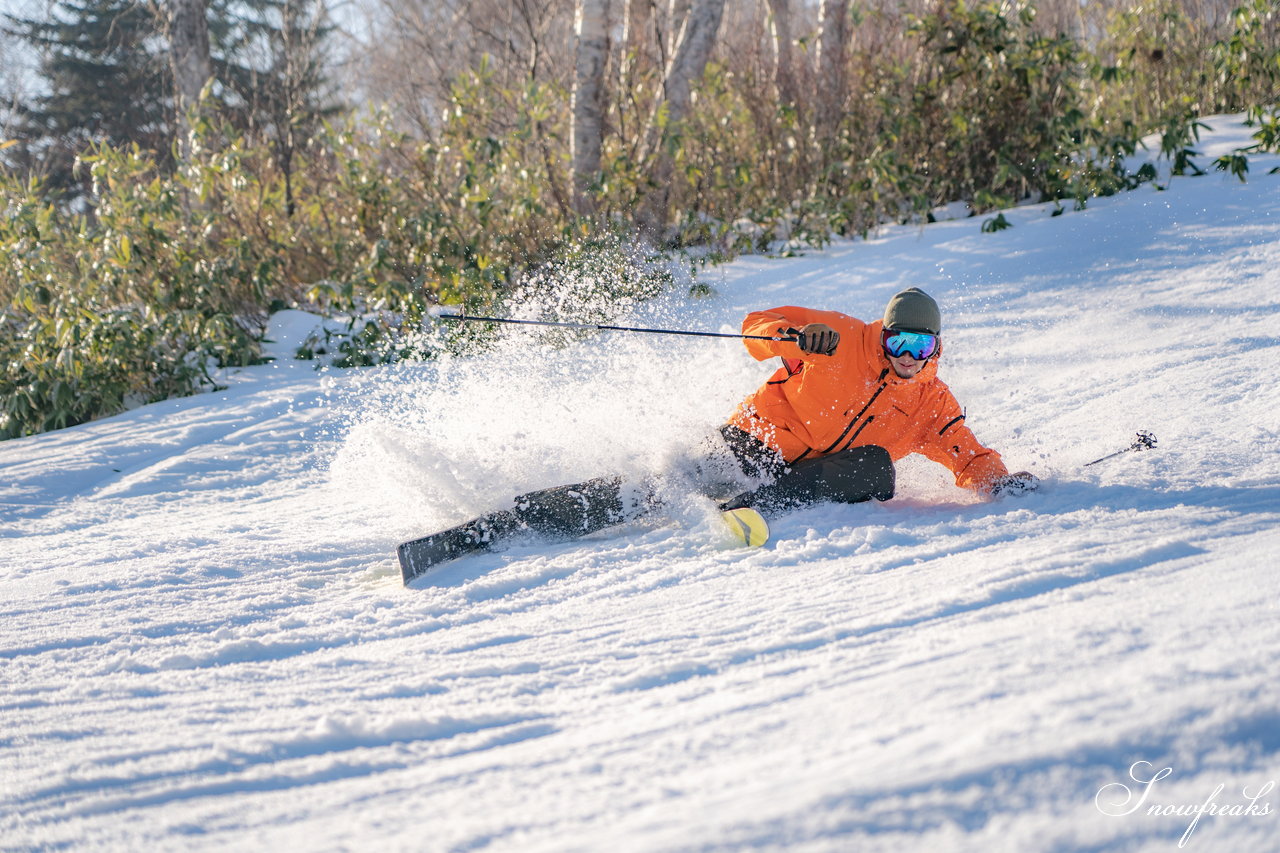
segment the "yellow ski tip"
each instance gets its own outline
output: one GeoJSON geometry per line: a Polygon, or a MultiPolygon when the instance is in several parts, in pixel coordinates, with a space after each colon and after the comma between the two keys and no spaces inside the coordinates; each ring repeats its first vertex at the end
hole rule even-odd
{"type": "Polygon", "coordinates": [[[722,515],[726,524],[735,537],[744,545],[748,547],[759,547],[765,545],[769,538],[769,530],[766,520],[755,510],[748,507],[724,511],[722,515]]]}

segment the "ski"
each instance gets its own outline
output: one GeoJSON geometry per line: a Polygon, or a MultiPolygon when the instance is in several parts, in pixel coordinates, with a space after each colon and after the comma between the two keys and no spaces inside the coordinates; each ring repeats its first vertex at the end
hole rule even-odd
{"type": "MultiPolygon", "coordinates": [[[[406,585],[441,565],[464,556],[491,551],[498,540],[521,528],[520,522],[512,511],[499,511],[482,516],[452,528],[400,544],[397,550],[403,581],[406,585]]],[[[767,522],[755,509],[740,508],[722,512],[722,517],[727,528],[736,541],[747,547],[761,547],[767,543],[770,535],[767,522]]]]}
{"type": "Polygon", "coordinates": [[[397,549],[404,585],[408,584],[437,566],[466,555],[489,551],[498,538],[518,528],[519,523],[511,511],[499,511],[482,516],[458,526],[424,537],[400,544],[397,549]]]}

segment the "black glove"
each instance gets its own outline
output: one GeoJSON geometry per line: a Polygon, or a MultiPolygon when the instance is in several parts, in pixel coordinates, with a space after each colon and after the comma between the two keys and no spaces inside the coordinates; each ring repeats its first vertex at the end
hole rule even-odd
{"type": "Polygon", "coordinates": [[[1039,488],[1040,480],[1029,472],[1023,471],[998,477],[990,487],[990,493],[996,497],[1002,497],[1007,495],[1016,496],[1022,496],[1039,488]]]}
{"type": "Polygon", "coordinates": [[[800,329],[789,329],[788,334],[796,335],[798,347],[805,353],[828,355],[833,354],[839,342],[840,336],[838,332],[828,325],[821,323],[811,323],[800,329]]]}

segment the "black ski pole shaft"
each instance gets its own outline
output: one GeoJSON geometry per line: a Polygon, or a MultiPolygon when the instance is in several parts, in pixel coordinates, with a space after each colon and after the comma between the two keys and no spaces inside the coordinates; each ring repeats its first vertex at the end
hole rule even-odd
{"type": "Polygon", "coordinates": [[[1083,467],[1088,467],[1123,454],[1129,452],[1135,452],[1147,449],[1155,449],[1157,440],[1153,433],[1143,430],[1138,432],[1134,441],[1127,447],[1087,463],[1083,467]]]}
{"type": "Polygon", "coordinates": [[[616,331],[674,335],[795,342],[797,338],[748,335],[699,331],[619,326],[611,325],[568,322],[529,320],[469,315],[441,314],[437,317],[443,320],[489,322],[569,328],[587,330],[616,331]]]}
{"type": "Polygon", "coordinates": [[[1131,448],[1126,448],[1123,450],[1117,451],[1086,463],[1081,467],[1088,467],[1099,463],[1123,454],[1127,452],[1130,452],[1131,448]]]}

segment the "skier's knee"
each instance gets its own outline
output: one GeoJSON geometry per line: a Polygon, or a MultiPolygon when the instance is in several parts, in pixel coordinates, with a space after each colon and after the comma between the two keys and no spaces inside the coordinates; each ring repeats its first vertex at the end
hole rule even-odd
{"type": "Polygon", "coordinates": [[[879,501],[885,501],[890,499],[894,496],[896,488],[896,468],[890,455],[886,449],[877,445],[870,445],[865,448],[864,462],[872,490],[871,497],[879,501]]]}
{"type": "Polygon", "coordinates": [[[828,469],[824,478],[831,490],[830,499],[842,502],[857,503],[872,499],[884,501],[893,497],[896,486],[896,470],[888,451],[879,445],[867,445],[846,450],[824,460],[828,469]]]}

